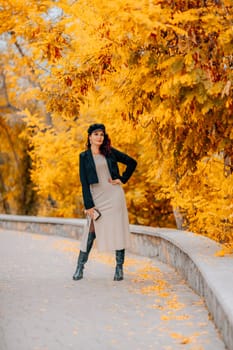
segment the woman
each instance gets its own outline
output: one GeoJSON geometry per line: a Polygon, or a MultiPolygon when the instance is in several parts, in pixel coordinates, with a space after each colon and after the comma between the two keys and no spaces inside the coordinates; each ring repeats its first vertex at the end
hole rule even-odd
{"type": "Polygon", "coordinates": [[[129,227],[128,214],[125,199],[124,192],[121,185],[128,181],[136,167],[137,163],[134,159],[123,153],[111,147],[111,143],[103,124],[92,124],[88,129],[88,135],[87,150],[80,154],[80,178],[82,186],[83,199],[86,213],[88,218],[88,224],[81,243],[77,266],[73,279],[78,280],[83,279],[83,274],[84,264],[86,263],[95,238],[96,238],[97,248],[100,251],[115,251],[116,257],[116,268],[114,278],[117,281],[123,280],[123,268],[125,253],[125,249],[129,244],[129,227]],[[120,175],[118,166],[118,162],[126,165],[125,171],[120,175]],[[100,213],[100,217],[96,219],[96,208],[100,213]]]}

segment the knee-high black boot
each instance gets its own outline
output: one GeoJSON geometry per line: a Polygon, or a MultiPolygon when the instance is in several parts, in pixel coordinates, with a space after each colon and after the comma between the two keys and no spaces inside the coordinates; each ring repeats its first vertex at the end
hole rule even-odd
{"type": "Polygon", "coordinates": [[[123,250],[116,250],[116,266],[114,278],[114,281],[119,281],[123,280],[123,267],[125,255],[125,249],[121,249],[123,250]]]}
{"type": "Polygon", "coordinates": [[[96,237],[95,232],[89,232],[88,236],[87,245],[87,250],[86,252],[80,251],[78,259],[77,266],[76,270],[73,276],[73,280],[79,280],[83,278],[83,274],[84,264],[88,261],[88,257],[91,249],[93,245],[94,240],[96,237]]]}

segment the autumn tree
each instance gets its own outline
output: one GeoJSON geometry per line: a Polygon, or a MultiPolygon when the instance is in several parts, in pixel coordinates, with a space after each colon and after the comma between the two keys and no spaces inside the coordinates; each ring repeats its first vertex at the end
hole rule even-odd
{"type": "MultiPolygon", "coordinates": [[[[79,52],[79,61],[83,71],[91,72],[94,83],[94,89],[88,91],[86,106],[80,110],[93,115],[97,113],[106,116],[110,115],[110,120],[117,119],[121,116],[123,120],[132,122],[138,132],[141,149],[141,164],[150,166],[143,171],[148,181],[147,185],[151,186],[156,184],[161,186],[161,192],[156,194],[157,198],[170,198],[176,216],[181,219],[179,224],[195,231],[207,234],[218,240],[227,242],[232,239],[232,219],[230,214],[232,202],[231,190],[232,184],[232,53],[232,6],[230,1],[192,1],[186,2],[174,1],[134,2],[107,4],[95,1],[87,6],[85,1],[74,2],[70,9],[63,4],[64,11],[74,18],[72,28],[75,52],[79,52]],[[198,170],[203,166],[208,170],[205,175],[198,170]],[[210,205],[213,201],[219,205],[212,205],[209,212],[210,205]],[[225,209],[219,216],[223,204],[225,209]],[[207,185],[208,191],[203,190],[207,185]],[[225,180],[223,186],[222,175],[225,180]],[[215,188],[216,181],[219,187],[215,188]],[[215,200],[218,195],[219,202],[215,200]]],[[[124,136],[118,135],[118,141],[123,142],[124,136]]]]}
{"type": "Polygon", "coordinates": [[[37,51],[31,44],[31,37],[35,37],[35,32],[39,25],[45,32],[49,31],[49,21],[46,17],[46,5],[41,2],[21,1],[1,1],[0,18],[1,22],[0,31],[0,47],[1,51],[0,68],[1,81],[0,102],[0,112],[1,154],[1,189],[2,207],[5,212],[12,213],[36,213],[37,209],[37,198],[30,179],[31,161],[29,153],[30,146],[26,135],[31,134],[31,127],[25,132],[26,125],[24,118],[27,114],[24,110],[35,113],[45,121],[47,125],[51,125],[51,119],[40,96],[42,91],[41,82],[44,75],[49,74],[45,67],[41,67],[39,60],[37,62],[37,51]]]}

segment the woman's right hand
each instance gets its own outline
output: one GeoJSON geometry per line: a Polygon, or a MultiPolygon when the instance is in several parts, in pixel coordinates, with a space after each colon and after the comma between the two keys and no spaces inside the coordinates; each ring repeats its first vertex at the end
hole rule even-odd
{"type": "Polygon", "coordinates": [[[94,206],[93,208],[87,209],[85,211],[86,216],[87,215],[92,219],[94,219],[94,206]]]}

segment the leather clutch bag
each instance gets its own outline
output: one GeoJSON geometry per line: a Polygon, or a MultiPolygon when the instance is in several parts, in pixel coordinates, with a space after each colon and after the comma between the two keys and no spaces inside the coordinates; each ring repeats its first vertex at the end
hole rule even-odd
{"type": "Polygon", "coordinates": [[[94,220],[97,221],[101,216],[101,215],[100,211],[96,208],[94,208],[94,220]]]}

